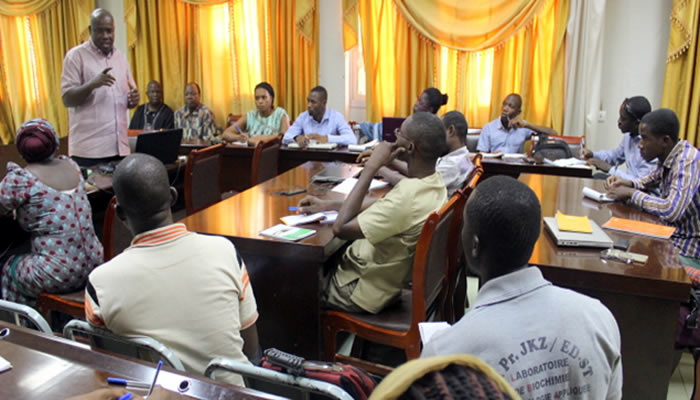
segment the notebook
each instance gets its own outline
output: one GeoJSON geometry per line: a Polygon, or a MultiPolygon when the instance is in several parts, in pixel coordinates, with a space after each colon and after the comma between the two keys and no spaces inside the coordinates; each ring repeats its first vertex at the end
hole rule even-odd
{"type": "Polygon", "coordinates": [[[676,228],[674,227],[656,224],[645,222],[626,219],[615,217],[613,217],[605,223],[602,227],[609,229],[639,234],[656,238],[667,239],[675,232],[676,228]]]}
{"type": "Polygon", "coordinates": [[[260,235],[271,238],[290,241],[298,241],[313,235],[317,232],[311,229],[307,229],[290,226],[283,224],[279,224],[272,227],[266,229],[260,232],[260,235]]]}
{"type": "Polygon", "coordinates": [[[160,160],[164,164],[172,164],[177,160],[179,153],[182,136],[183,133],[181,128],[144,133],[140,134],[137,138],[135,152],[149,154],[160,160]]]}
{"type": "Polygon", "coordinates": [[[590,221],[592,233],[584,233],[560,231],[555,217],[544,217],[545,229],[549,232],[558,246],[583,247],[609,248],[613,246],[613,241],[594,221],[590,221]]]}

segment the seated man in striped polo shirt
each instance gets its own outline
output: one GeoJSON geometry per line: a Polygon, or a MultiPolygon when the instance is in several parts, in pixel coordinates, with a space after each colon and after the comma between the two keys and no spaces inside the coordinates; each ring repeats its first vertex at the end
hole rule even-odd
{"type": "Polygon", "coordinates": [[[696,284],[700,284],[700,196],[699,192],[700,184],[700,151],[686,140],[679,139],[680,124],[676,115],[672,110],[662,108],[646,114],[641,120],[639,130],[641,138],[639,145],[641,155],[647,162],[658,158],[658,167],[647,176],[632,180],[627,180],[612,175],[606,182],[610,196],[618,200],[625,200],[658,217],[668,224],[677,228],[672,237],[673,243],[679,250],[682,262],[687,266],[686,270],[696,284]],[[660,197],[649,191],[654,189],[660,190],[660,197]]]}
{"type": "MultiPolygon", "coordinates": [[[[149,336],[163,343],[179,357],[188,371],[203,374],[209,361],[218,355],[242,362],[259,358],[259,349],[256,322],[258,316],[256,302],[245,265],[231,242],[221,237],[207,236],[189,232],[183,224],[174,224],[170,208],[177,196],[175,189],[169,186],[167,171],[161,162],[152,156],[136,153],[125,158],[117,167],[113,176],[113,185],[117,200],[117,215],[125,221],[135,236],[130,247],[120,254],[91,272],[87,286],[85,306],[87,319],[91,324],[109,329],[116,334],[127,336],[149,336]]],[[[218,377],[242,387],[243,383],[241,376],[231,374],[218,377]]]]}

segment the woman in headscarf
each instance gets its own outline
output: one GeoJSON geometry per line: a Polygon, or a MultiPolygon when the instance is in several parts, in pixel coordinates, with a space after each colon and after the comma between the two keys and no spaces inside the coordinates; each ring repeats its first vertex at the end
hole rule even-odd
{"type": "Polygon", "coordinates": [[[41,292],[60,293],[78,290],[83,286],[90,271],[103,262],[103,248],[95,234],[91,213],[91,207],[84,189],[84,182],[78,166],[66,156],[56,156],[58,145],[58,137],[53,127],[44,119],[34,119],[24,123],[17,132],[16,141],[17,149],[28,165],[24,168],[12,162],[8,162],[6,175],[0,183],[0,216],[13,211],[20,226],[31,235],[31,252],[0,258],[0,298],[33,306],[36,299],[41,292]]]}

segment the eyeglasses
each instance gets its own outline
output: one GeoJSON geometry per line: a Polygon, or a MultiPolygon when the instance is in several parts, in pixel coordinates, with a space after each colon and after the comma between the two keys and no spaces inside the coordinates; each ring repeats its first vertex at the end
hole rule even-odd
{"type": "Polygon", "coordinates": [[[625,112],[633,118],[636,122],[640,122],[641,120],[632,110],[632,108],[628,98],[625,98],[624,103],[624,108],[625,112]]]}

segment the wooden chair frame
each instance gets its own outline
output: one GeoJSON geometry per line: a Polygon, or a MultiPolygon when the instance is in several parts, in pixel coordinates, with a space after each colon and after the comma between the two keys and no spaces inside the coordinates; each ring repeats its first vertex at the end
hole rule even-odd
{"type": "MultiPolygon", "coordinates": [[[[454,217],[454,211],[461,201],[460,196],[454,196],[438,211],[431,213],[425,222],[418,241],[414,258],[412,277],[413,277],[411,315],[410,325],[408,331],[395,331],[375,326],[365,322],[351,314],[338,311],[327,311],[322,314],[322,323],[324,339],[324,358],[330,361],[336,361],[336,342],[337,334],[341,331],[351,332],[364,339],[381,344],[404,349],[408,360],[420,357],[421,345],[418,323],[427,320],[426,311],[429,307],[426,303],[425,275],[434,233],[439,223],[448,216],[454,217]]],[[[445,291],[446,276],[442,276],[442,288],[433,303],[437,303],[438,309],[435,311],[439,313],[445,291]]],[[[353,357],[343,357],[344,361],[351,361],[353,357]]],[[[447,260],[445,260],[445,274],[447,271],[447,260]]],[[[382,373],[382,371],[371,371],[369,372],[382,373]]]]}

